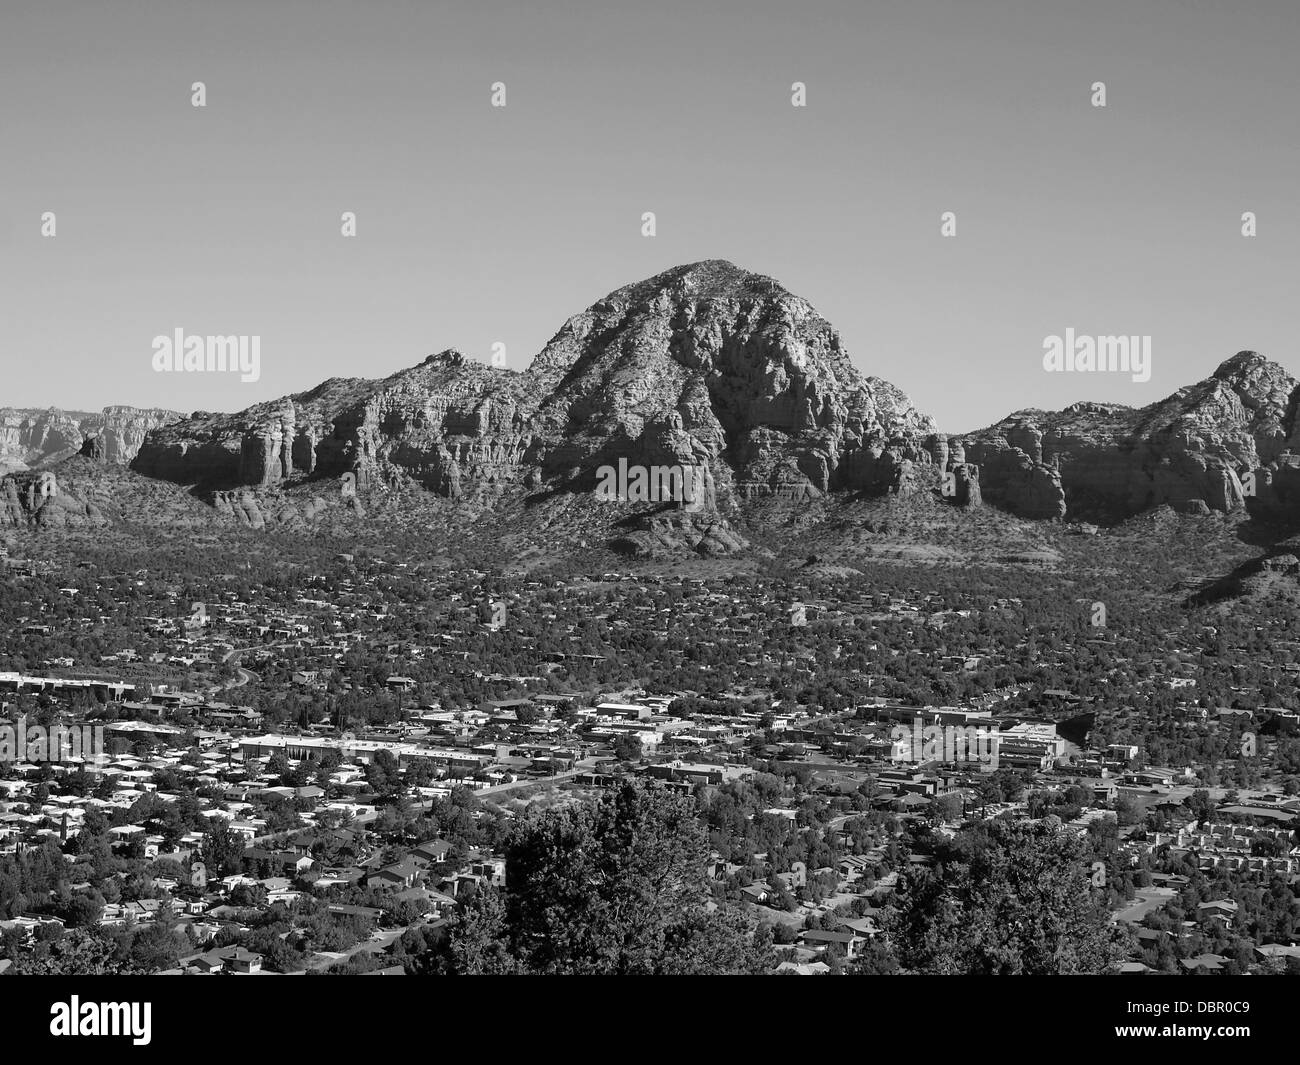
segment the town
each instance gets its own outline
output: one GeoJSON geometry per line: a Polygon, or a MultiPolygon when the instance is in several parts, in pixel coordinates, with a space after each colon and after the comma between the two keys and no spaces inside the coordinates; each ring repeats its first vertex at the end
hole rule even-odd
{"type": "Polygon", "coordinates": [[[508,885],[504,840],[527,811],[593,801],[629,779],[692,799],[709,842],[708,889],[717,904],[742,910],[768,945],[773,971],[801,975],[896,971],[896,908],[914,876],[952,860],[948,852],[980,824],[1031,824],[1069,840],[1079,884],[1126,946],[1115,970],[1130,973],[1300,972],[1295,905],[1300,739],[1294,693],[1300,646],[1293,633],[1190,624],[1175,615],[1142,617],[1142,630],[1159,632],[1158,657],[1116,621],[1141,608],[1112,595],[1108,629],[1091,624],[1095,596],[1012,597],[970,582],[925,592],[898,566],[859,581],[802,572],[694,576],[679,572],[519,574],[411,565],[372,551],[310,555],[250,559],[244,569],[156,558],[150,568],[114,568],[114,554],[3,560],[0,696],[10,728],[93,728],[101,743],[64,758],[10,757],[0,764],[0,969],[56,972],[60,953],[90,937],[135,972],[420,974],[465,900],[508,885]]]}

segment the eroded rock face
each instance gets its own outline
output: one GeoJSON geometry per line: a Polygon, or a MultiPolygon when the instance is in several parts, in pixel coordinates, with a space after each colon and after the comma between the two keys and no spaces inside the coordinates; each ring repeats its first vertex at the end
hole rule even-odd
{"type": "MultiPolygon", "coordinates": [[[[199,488],[220,509],[253,528],[279,519],[247,496],[311,482],[324,497],[339,491],[346,476],[361,494],[411,484],[458,503],[486,507],[590,492],[607,465],[692,466],[707,487],[701,509],[711,520],[764,497],[805,503],[834,492],[903,496],[950,487],[952,501],[964,506],[993,505],[1028,519],[1115,522],[1164,503],[1184,511],[1249,509],[1258,515],[1300,518],[1300,434],[1296,380],[1252,351],[1225,361],[1212,377],[1142,409],[1083,402],[1057,412],[1021,410],[987,429],[958,438],[941,434],[894,385],[854,370],[834,329],[806,302],[769,279],[716,260],[679,267],[617,290],[566,322],[523,374],[494,369],[447,350],[382,380],[333,379],[305,392],[230,415],[200,412],[152,427],[137,445],[137,426],[100,434],[104,458],[138,450],[130,466],[139,473],[199,488]]],[[[56,447],[75,439],[66,419],[6,428],[13,440],[56,447]]],[[[694,534],[676,530],[667,539],[689,541],[694,534]]],[[[716,531],[704,540],[726,544],[716,531]]]]}
{"type": "Polygon", "coordinates": [[[275,484],[288,478],[293,470],[292,454],[296,431],[296,412],[292,403],[286,403],[280,411],[243,436],[241,443],[239,478],[241,484],[259,486],[275,484]]]}
{"type": "Polygon", "coordinates": [[[969,507],[976,507],[982,505],[982,492],[979,466],[971,463],[963,463],[953,466],[953,472],[955,480],[955,491],[954,500],[959,505],[969,507]]]}
{"type": "Polygon", "coordinates": [[[1257,477],[1259,508],[1289,508],[1291,464],[1288,450],[1296,439],[1296,381],[1279,366],[1253,352],[1241,352],[1222,363],[1213,376],[1140,410],[1112,404],[1079,403],[1058,412],[1022,411],[968,438],[969,456],[983,468],[982,487],[986,499],[1026,518],[1086,517],[1111,522],[1166,503],[1184,512],[1229,511],[1251,504],[1241,478],[1248,471],[1265,471],[1257,477]]]}
{"type": "Polygon", "coordinates": [[[108,519],[94,503],[83,499],[59,485],[49,491],[43,490],[41,475],[36,473],[18,473],[0,478],[0,527],[30,528],[61,528],[74,526],[107,524],[108,519]]]}
{"type": "Polygon", "coordinates": [[[11,469],[24,469],[46,459],[76,453],[84,439],[81,424],[94,416],[80,412],[66,412],[53,408],[44,411],[4,408],[0,413],[0,459],[11,469]]]}
{"type": "Polygon", "coordinates": [[[892,384],[857,374],[829,323],[775,282],[718,260],[678,268],[621,289],[567,321],[523,374],[488,368],[449,350],[382,381],[328,381],[315,390],[228,416],[199,414],[151,434],[132,466],[140,473],[221,491],[272,486],[301,476],[338,477],[352,471],[359,483],[399,474],[444,497],[490,505],[509,494],[589,490],[605,464],[690,465],[705,472],[708,511],[716,509],[719,497],[739,500],[772,495],[799,501],[843,487],[879,492],[913,490],[916,465],[931,466],[933,426],[892,384]]]}
{"type": "Polygon", "coordinates": [[[689,550],[706,557],[718,557],[736,554],[748,548],[748,542],[724,521],[679,512],[648,518],[638,529],[615,537],[609,546],[621,553],[640,559],[668,556],[689,550]]]}
{"type": "Polygon", "coordinates": [[[645,426],[676,418],[680,426],[671,458],[682,461],[704,457],[721,486],[743,500],[769,494],[800,501],[844,486],[883,490],[896,481],[899,462],[919,459],[934,425],[888,382],[860,376],[851,364],[836,332],[811,306],[773,281],[718,260],[675,269],[615,292],[565,324],[528,370],[546,397],[536,413],[543,430],[562,430],[564,439],[546,455],[545,473],[601,461],[642,437],[645,426]]]}
{"type": "Polygon", "coordinates": [[[49,464],[79,453],[86,454],[106,463],[124,465],[134,458],[148,431],[179,419],[180,415],[170,411],[110,405],[100,413],[65,411],[54,408],[44,410],[0,408],[0,470],[21,470],[49,464]]]}
{"type": "Polygon", "coordinates": [[[1011,423],[1003,436],[994,436],[985,441],[973,440],[970,453],[982,469],[980,485],[983,496],[988,502],[1025,518],[1036,519],[1062,519],[1067,509],[1059,469],[1042,461],[1042,434],[1034,425],[1025,423],[1011,423]]]}
{"type": "Polygon", "coordinates": [[[124,406],[105,407],[102,413],[102,422],[96,430],[93,426],[83,427],[83,431],[90,430],[90,434],[82,446],[81,452],[101,462],[114,465],[128,465],[137,455],[149,432],[178,420],[183,416],[173,411],[157,409],[142,409],[124,406]]]}

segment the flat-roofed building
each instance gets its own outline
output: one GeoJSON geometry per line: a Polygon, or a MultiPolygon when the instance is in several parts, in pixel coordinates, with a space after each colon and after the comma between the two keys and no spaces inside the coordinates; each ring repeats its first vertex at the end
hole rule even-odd
{"type": "Polygon", "coordinates": [[[995,733],[998,766],[1004,766],[1048,769],[1065,753],[1065,739],[1058,735],[1056,725],[1051,723],[1023,722],[1008,729],[995,733]]]}

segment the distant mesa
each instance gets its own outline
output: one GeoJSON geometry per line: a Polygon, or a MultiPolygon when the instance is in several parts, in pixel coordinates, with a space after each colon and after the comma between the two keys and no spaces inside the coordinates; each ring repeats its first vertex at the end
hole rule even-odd
{"type": "Polygon", "coordinates": [[[182,418],[181,414],[171,411],[110,405],[98,413],[67,411],[56,409],[0,408],[0,471],[38,468],[77,454],[87,454],[105,463],[127,465],[134,459],[148,432],[182,418]]]}

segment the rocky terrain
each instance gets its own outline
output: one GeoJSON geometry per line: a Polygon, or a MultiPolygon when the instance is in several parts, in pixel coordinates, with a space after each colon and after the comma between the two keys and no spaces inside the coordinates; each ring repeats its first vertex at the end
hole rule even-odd
{"type": "Polygon", "coordinates": [[[523,374],[491,369],[448,350],[382,381],[328,381],[314,390],[232,415],[194,415],[152,434],[132,465],[141,473],[216,490],[272,485],[302,477],[337,477],[352,471],[360,484],[405,477],[447,498],[489,503],[522,491],[584,491],[594,485],[598,467],[622,459],[647,465],[693,464],[708,469],[711,502],[774,494],[797,500],[840,488],[877,490],[907,486],[910,464],[932,462],[934,425],[889,383],[857,374],[830,325],[813,308],[772,281],[720,261],[679,268],[618,290],[567,322],[523,374]]]}
{"type": "Polygon", "coordinates": [[[110,405],[98,413],[64,411],[54,408],[43,410],[0,407],[0,473],[44,467],[83,452],[105,463],[128,464],[135,458],[148,432],[180,419],[182,415],[170,411],[110,405]]]}
{"type": "Polygon", "coordinates": [[[1021,516],[1036,519],[1068,516],[1112,523],[1163,504],[1191,513],[1245,509],[1261,516],[1287,520],[1300,512],[1300,455],[1296,455],[1297,381],[1278,365],[1253,352],[1240,352],[1220,365],[1213,376],[1142,409],[1083,402],[1057,412],[1022,410],[966,438],[966,456],[980,467],[983,498],[1021,516]]]}
{"type": "MultiPolygon", "coordinates": [[[[258,492],[328,481],[327,495],[350,473],[360,496],[417,487],[451,501],[496,508],[526,499],[539,504],[576,496],[590,506],[600,467],[625,461],[650,467],[690,466],[702,472],[704,499],[698,513],[647,513],[644,521],[620,528],[616,538],[638,552],[678,544],[725,552],[744,544],[727,523],[747,501],[767,497],[803,502],[837,490],[906,493],[940,485],[939,465],[960,466],[930,422],[894,385],[856,372],[834,329],[806,302],[773,281],[721,261],[683,266],[614,292],[566,322],[523,374],[492,369],[448,350],[381,381],[331,380],[309,391],[232,415],[196,414],[151,432],[131,467],[143,475],[189,485],[218,508],[246,518],[258,492]]],[[[956,495],[969,502],[977,474],[961,470],[956,495]]]]}
{"type": "Polygon", "coordinates": [[[312,389],[230,415],[107,408],[101,415],[20,411],[0,412],[0,444],[14,474],[0,482],[0,522],[11,525],[110,520],[115,511],[69,490],[42,494],[36,471],[78,453],[99,469],[127,465],[134,477],[115,489],[119,505],[147,483],[167,483],[217,517],[254,529],[331,527],[339,522],[407,520],[551,529],[640,556],[686,549],[713,556],[741,552],[772,506],[822,513],[830,500],[913,500],[908,519],[924,525],[935,508],[965,512],[988,507],[1018,519],[1114,524],[1163,506],[1190,514],[1241,513],[1278,522],[1300,516],[1300,457],[1295,456],[1297,381],[1252,351],[1233,355],[1210,378],[1142,409],[1082,402],[1058,412],[1020,410],[985,430],[946,436],[891,383],[855,370],[835,330],[809,303],[770,279],[717,260],[682,266],[616,290],[566,322],[523,373],[491,368],[448,349],[383,380],[330,379],[312,389]],[[595,493],[600,470],[621,462],[649,467],[692,467],[703,487],[698,505],[601,501],[595,493]]]}

